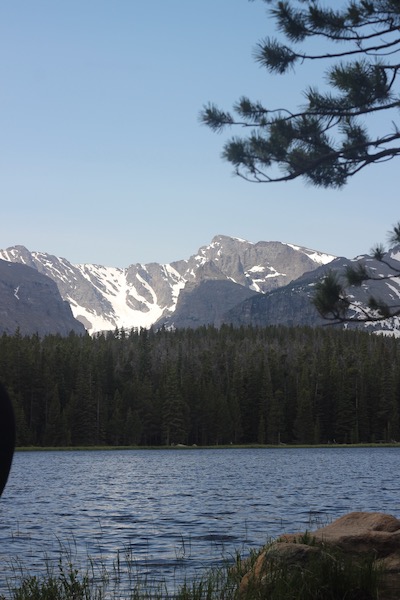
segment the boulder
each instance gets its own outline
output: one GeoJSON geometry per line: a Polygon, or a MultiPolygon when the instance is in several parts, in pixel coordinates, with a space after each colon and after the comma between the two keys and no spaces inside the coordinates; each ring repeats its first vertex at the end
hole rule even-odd
{"type": "Polygon", "coordinates": [[[287,542],[283,543],[279,542],[275,542],[260,554],[253,566],[243,577],[240,584],[240,595],[248,597],[251,589],[265,582],[272,565],[274,565],[281,561],[289,568],[294,567],[306,567],[309,562],[313,558],[319,553],[319,549],[315,546],[310,546],[306,544],[294,542],[287,542]]]}
{"type": "Polygon", "coordinates": [[[391,515],[374,512],[352,512],[313,532],[308,532],[284,535],[268,546],[259,555],[251,570],[245,574],[241,582],[240,590],[243,597],[248,592],[249,586],[257,582],[262,583],[267,577],[272,564],[276,564],[277,560],[283,562],[288,569],[294,566],[298,568],[304,568],[311,559],[321,558],[334,548],[345,555],[351,555],[356,561],[366,557],[372,557],[373,563],[378,567],[381,574],[381,581],[379,595],[380,600],[392,600],[400,598],[400,520],[391,515]]]}
{"type": "MultiPolygon", "coordinates": [[[[379,513],[354,512],[343,516],[326,526],[318,529],[310,535],[315,541],[326,544],[333,544],[345,551],[362,553],[373,551],[381,560],[393,555],[398,557],[399,563],[397,569],[400,573],[400,520],[390,515],[379,513]]],[[[283,535],[280,541],[295,541],[299,534],[283,535]]]]}

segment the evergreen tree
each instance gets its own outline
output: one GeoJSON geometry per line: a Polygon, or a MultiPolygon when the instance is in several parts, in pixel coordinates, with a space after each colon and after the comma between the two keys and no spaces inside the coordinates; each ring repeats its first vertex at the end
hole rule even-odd
{"type": "Polygon", "coordinates": [[[162,413],[157,396],[155,392],[150,378],[152,374],[148,374],[142,381],[138,382],[136,387],[139,399],[139,411],[141,426],[141,440],[144,445],[156,445],[161,443],[161,425],[162,413]]]}
{"type": "Polygon", "coordinates": [[[182,397],[179,387],[177,372],[171,367],[167,372],[165,382],[161,392],[162,400],[162,421],[164,440],[165,445],[186,444],[188,437],[188,409],[187,405],[182,397]]]}
{"type": "Polygon", "coordinates": [[[11,400],[13,405],[15,419],[16,435],[16,446],[29,446],[33,444],[32,440],[31,431],[27,423],[25,413],[22,404],[20,395],[16,396],[11,396],[11,400]]]}
{"type": "Polygon", "coordinates": [[[314,440],[315,429],[314,424],[312,400],[309,379],[307,374],[304,371],[299,383],[299,387],[297,395],[297,407],[296,416],[294,424],[294,431],[296,440],[302,444],[312,444],[314,440]]]}
{"type": "Polygon", "coordinates": [[[134,411],[130,406],[127,412],[125,427],[125,439],[124,441],[125,445],[132,445],[136,446],[140,444],[143,427],[138,411],[134,411]]]}
{"type": "Polygon", "coordinates": [[[47,410],[45,429],[43,439],[43,444],[47,446],[63,446],[67,444],[67,437],[66,425],[62,415],[59,394],[58,385],[55,385],[52,391],[47,410]]]}
{"type": "Polygon", "coordinates": [[[341,370],[341,375],[339,381],[338,399],[336,407],[335,438],[338,443],[358,443],[359,439],[358,424],[358,394],[357,369],[353,367],[349,367],[343,366],[341,370]]]}
{"type": "Polygon", "coordinates": [[[111,417],[109,422],[108,437],[112,445],[123,445],[125,440],[125,430],[126,416],[124,410],[122,399],[120,392],[117,390],[114,396],[112,406],[112,412],[111,417]]]}
{"type": "Polygon", "coordinates": [[[235,444],[240,444],[243,438],[242,421],[242,417],[239,402],[235,391],[233,390],[228,397],[228,403],[230,410],[231,421],[232,431],[232,437],[229,441],[235,444]]]}
{"type": "Polygon", "coordinates": [[[18,445],[91,445],[101,443],[117,445],[159,445],[167,443],[212,444],[265,442],[270,443],[364,442],[399,440],[400,364],[400,339],[367,335],[363,332],[302,328],[269,327],[219,330],[212,328],[153,333],[148,351],[150,359],[148,372],[143,375],[138,353],[139,333],[116,339],[113,335],[91,338],[48,336],[41,341],[34,337],[0,336],[0,357],[1,375],[14,405],[18,445]],[[110,362],[107,377],[102,377],[105,355],[110,362]]]}
{"type": "Polygon", "coordinates": [[[72,397],[71,406],[71,440],[73,445],[95,445],[98,441],[97,436],[98,432],[97,415],[97,404],[94,383],[90,364],[83,360],[80,366],[77,376],[74,393],[72,397]]]}
{"type": "MultiPolygon", "coordinates": [[[[267,38],[259,42],[255,51],[255,60],[273,75],[282,75],[308,62],[325,64],[326,91],[322,92],[312,83],[304,90],[305,104],[297,109],[289,105],[271,108],[266,104],[243,96],[234,105],[233,112],[222,110],[210,102],[200,113],[200,121],[216,132],[233,127],[249,133],[241,137],[236,136],[225,143],[222,157],[233,165],[236,174],[251,182],[276,182],[303,178],[314,185],[329,188],[340,188],[353,176],[371,165],[396,158],[400,155],[400,125],[398,117],[400,98],[398,82],[400,45],[400,5],[398,0],[350,0],[339,8],[324,7],[320,0],[263,0],[271,6],[270,13],[285,40],[267,38]],[[320,39],[322,51],[308,51],[307,40],[320,39]]],[[[348,267],[344,278],[331,271],[319,285],[313,302],[322,316],[335,322],[382,320],[400,315],[400,304],[396,301],[388,305],[376,295],[371,297],[365,309],[352,302],[352,293],[345,290],[349,286],[360,286],[364,281],[376,279],[363,260],[355,267],[348,267]]],[[[372,251],[375,258],[389,266],[390,272],[385,279],[399,277],[400,269],[380,245],[372,251]]],[[[391,242],[400,244],[400,222],[392,229],[391,242]]]]}
{"type": "Polygon", "coordinates": [[[212,104],[205,106],[201,114],[201,121],[217,132],[227,127],[245,128],[250,133],[245,137],[236,137],[226,143],[222,156],[234,166],[236,174],[250,181],[260,182],[285,181],[301,177],[318,186],[337,188],[343,186],[349,178],[368,166],[397,157],[400,153],[400,128],[398,122],[399,93],[398,88],[398,55],[400,51],[400,6],[398,0],[352,0],[339,8],[323,7],[319,0],[263,0],[272,6],[270,13],[288,42],[268,38],[259,42],[255,51],[255,60],[272,74],[284,74],[308,62],[326,63],[325,79],[328,90],[321,93],[313,83],[304,91],[305,105],[297,110],[288,105],[272,109],[260,102],[243,97],[234,105],[234,113],[225,112],[212,104]],[[321,39],[322,52],[307,51],[306,41],[314,38],[321,39]],[[374,133],[373,122],[378,115],[380,119],[379,133],[374,133]],[[300,44],[304,44],[304,50],[298,49],[300,44]],[[371,121],[371,132],[366,126],[371,121]]]}
{"type": "Polygon", "coordinates": [[[276,445],[286,441],[285,421],[284,416],[285,416],[284,393],[278,388],[271,399],[268,414],[267,437],[267,443],[276,445]]]}
{"type": "Polygon", "coordinates": [[[377,420],[376,424],[377,430],[377,438],[386,442],[390,442],[399,439],[399,423],[398,400],[396,391],[395,372],[392,365],[385,364],[381,376],[381,380],[379,404],[379,408],[377,412],[377,420]]]}
{"type": "MultiPolygon", "coordinates": [[[[363,307],[355,299],[351,289],[359,287],[369,281],[379,282],[379,285],[385,285],[389,280],[400,277],[400,264],[396,257],[398,252],[393,253],[385,250],[382,244],[371,250],[372,256],[379,262],[387,268],[387,275],[381,273],[375,274],[375,270],[368,267],[364,259],[357,262],[356,266],[349,265],[341,275],[331,269],[316,285],[316,292],[313,298],[313,303],[322,317],[334,323],[355,322],[369,322],[389,320],[393,325],[393,318],[400,315],[400,304],[396,298],[389,304],[381,299],[376,295],[371,295],[368,300],[367,306],[363,307]]],[[[389,242],[396,245],[400,244],[400,221],[389,234],[389,242]]]]}

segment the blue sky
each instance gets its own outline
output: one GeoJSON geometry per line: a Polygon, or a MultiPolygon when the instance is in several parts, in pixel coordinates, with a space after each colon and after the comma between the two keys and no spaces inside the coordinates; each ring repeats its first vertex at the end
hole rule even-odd
{"type": "Polygon", "coordinates": [[[369,251],[374,243],[386,240],[386,232],[400,217],[396,172],[400,166],[393,162],[368,169],[340,191],[315,189],[300,181],[283,184],[252,184],[232,175],[232,167],[220,158],[225,135],[217,135],[198,123],[198,113],[209,100],[228,110],[242,94],[273,107],[301,104],[304,85],[319,82],[320,74],[315,64],[285,77],[269,75],[254,62],[253,51],[258,40],[275,34],[274,23],[267,15],[267,5],[260,0],[144,1],[128,0],[3,0],[0,5],[0,195],[3,213],[0,223],[0,248],[18,244],[66,258],[75,263],[83,262],[125,267],[134,262],[169,262],[188,257],[218,234],[240,237],[253,242],[279,240],[338,255],[352,256],[369,251]]]}

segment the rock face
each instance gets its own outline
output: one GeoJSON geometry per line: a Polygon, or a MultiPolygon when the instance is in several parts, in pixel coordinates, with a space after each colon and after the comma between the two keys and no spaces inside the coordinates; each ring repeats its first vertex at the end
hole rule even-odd
{"type": "Polygon", "coordinates": [[[132,264],[126,268],[109,267],[91,264],[71,264],[67,259],[41,252],[31,252],[21,245],[0,251],[0,258],[15,263],[25,264],[50,277],[57,285],[63,299],[68,302],[74,315],[90,333],[122,327],[149,327],[155,324],[168,326],[181,327],[188,323],[213,324],[221,320],[222,313],[228,311],[237,303],[257,293],[261,295],[287,284],[303,274],[331,261],[335,257],[305,248],[277,242],[259,242],[255,244],[240,239],[219,235],[207,246],[202,247],[188,259],[165,264],[152,263],[144,264],[132,264]],[[184,289],[185,297],[180,307],[181,319],[174,315],[180,295],[184,289]],[[205,298],[205,290],[211,293],[210,299],[205,298]],[[201,284],[209,281],[214,283],[208,287],[201,284]],[[207,304],[211,306],[211,312],[207,311],[207,304]],[[193,298],[193,308],[189,307],[193,298]]]}
{"type": "Polygon", "coordinates": [[[21,264],[15,264],[0,260],[0,333],[13,335],[18,328],[22,335],[31,335],[37,333],[41,336],[48,334],[59,334],[65,336],[72,331],[78,334],[85,334],[85,327],[74,318],[69,304],[62,299],[55,283],[49,278],[29,266],[21,264]]]}
{"type": "Polygon", "coordinates": [[[249,585],[266,577],[272,560],[281,560],[289,567],[293,565],[304,567],[314,557],[333,547],[356,558],[373,555],[376,564],[382,572],[382,583],[379,598],[383,600],[394,600],[400,598],[400,521],[393,516],[381,513],[353,512],[342,517],[330,524],[311,533],[293,534],[283,535],[261,553],[251,571],[244,576],[241,583],[241,594],[245,595],[249,585]]]}
{"type": "MultiPolygon", "coordinates": [[[[68,302],[74,315],[90,333],[123,327],[127,329],[153,326],[171,328],[194,327],[211,324],[217,327],[224,323],[237,327],[278,325],[293,326],[317,326],[326,324],[312,303],[316,285],[331,269],[342,278],[348,266],[356,266],[360,260],[376,278],[361,286],[349,289],[350,297],[355,304],[351,316],[363,315],[371,293],[394,308],[398,306],[400,295],[400,277],[387,277],[400,267],[400,246],[393,247],[380,262],[369,256],[361,256],[353,260],[331,256],[305,248],[273,241],[253,243],[240,239],[219,235],[188,259],[165,264],[132,264],[126,268],[109,267],[91,264],[72,265],[67,259],[40,252],[31,252],[22,246],[17,246],[0,251],[0,258],[29,266],[50,278],[56,283],[62,298],[68,302]]],[[[347,323],[346,328],[362,328],[372,332],[394,333],[400,336],[400,316],[382,321],[367,323],[347,323]]],[[[343,324],[333,325],[342,329],[343,324]]]]}
{"type": "MultiPolygon", "coordinates": [[[[223,317],[224,322],[236,327],[243,326],[265,327],[271,325],[300,326],[319,326],[327,323],[319,314],[312,302],[316,277],[313,273],[309,273],[290,284],[266,294],[257,294],[236,305],[225,313],[223,317]]],[[[319,277],[323,277],[326,267],[320,267],[315,272],[319,277]]]]}
{"type": "Polygon", "coordinates": [[[225,310],[226,311],[255,295],[261,296],[261,294],[254,292],[243,286],[237,284],[229,280],[219,280],[205,279],[198,284],[192,283],[187,283],[185,287],[180,293],[175,310],[170,317],[160,319],[156,324],[156,328],[163,326],[177,328],[194,328],[206,325],[220,326],[224,321],[225,310]]]}
{"type": "MultiPolygon", "coordinates": [[[[400,295],[400,277],[387,277],[400,269],[400,246],[396,246],[387,253],[383,262],[364,255],[352,260],[345,258],[337,258],[329,263],[303,274],[290,284],[264,294],[255,296],[234,307],[224,315],[224,322],[237,326],[258,326],[263,327],[269,325],[312,326],[326,325],[327,321],[321,318],[312,303],[312,298],[315,292],[315,285],[330,271],[335,272],[344,283],[344,272],[348,266],[356,267],[359,262],[366,265],[369,271],[375,278],[358,287],[354,286],[348,289],[349,297],[355,305],[349,314],[353,318],[363,315],[363,310],[368,306],[369,298],[372,294],[395,309],[398,308],[400,295]]],[[[361,328],[371,332],[396,333],[400,331],[400,316],[381,321],[364,323],[347,323],[345,328],[361,328]]],[[[340,324],[335,326],[342,328],[340,324]]]]}

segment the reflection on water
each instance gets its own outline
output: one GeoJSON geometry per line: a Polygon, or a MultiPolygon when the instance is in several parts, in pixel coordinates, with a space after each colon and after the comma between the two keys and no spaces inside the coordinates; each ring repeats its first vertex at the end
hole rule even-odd
{"type": "Polygon", "coordinates": [[[10,573],[10,561],[16,558],[30,573],[43,571],[44,562],[58,559],[60,549],[67,547],[73,556],[98,558],[107,563],[115,560],[118,552],[133,559],[138,572],[164,580],[177,579],[183,566],[186,575],[214,566],[224,558],[234,556],[235,552],[257,547],[284,532],[314,528],[350,511],[356,510],[389,512],[397,517],[400,513],[400,498],[393,474],[399,472],[400,448],[357,448],[285,449],[172,450],[33,452],[17,452],[8,485],[0,502],[0,593],[5,579],[10,573]]]}

